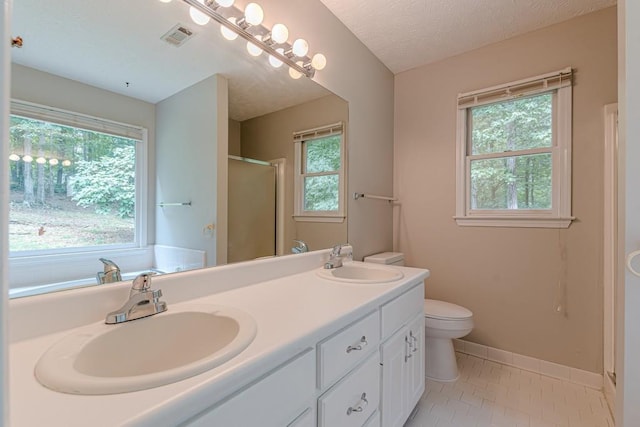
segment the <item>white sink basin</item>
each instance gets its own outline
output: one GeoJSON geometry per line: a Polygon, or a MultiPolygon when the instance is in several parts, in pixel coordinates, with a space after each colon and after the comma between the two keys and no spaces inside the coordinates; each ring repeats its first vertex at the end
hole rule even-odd
{"type": "Polygon", "coordinates": [[[180,304],[178,309],[169,308],[167,312],[117,325],[95,324],[76,330],[51,347],[39,360],[35,369],[35,376],[41,384],[53,390],[67,393],[96,395],[121,393],[146,389],[168,384],[196,375],[213,368],[231,359],[245,349],[255,338],[257,328],[254,319],[244,312],[228,307],[209,305],[180,304]]]}
{"type": "Polygon", "coordinates": [[[361,284],[366,284],[385,283],[395,281],[403,278],[404,276],[402,272],[392,267],[375,265],[365,263],[353,262],[348,262],[341,267],[330,269],[326,269],[322,268],[316,271],[317,275],[322,278],[341,282],[361,284]]]}

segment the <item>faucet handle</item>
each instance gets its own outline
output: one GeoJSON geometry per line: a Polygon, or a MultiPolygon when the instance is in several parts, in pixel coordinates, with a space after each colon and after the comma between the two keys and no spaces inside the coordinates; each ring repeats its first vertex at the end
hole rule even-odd
{"type": "Polygon", "coordinates": [[[131,294],[133,294],[141,292],[145,292],[149,290],[151,286],[151,280],[152,276],[156,274],[155,272],[144,272],[146,273],[139,274],[133,281],[131,290],[131,294]]]}

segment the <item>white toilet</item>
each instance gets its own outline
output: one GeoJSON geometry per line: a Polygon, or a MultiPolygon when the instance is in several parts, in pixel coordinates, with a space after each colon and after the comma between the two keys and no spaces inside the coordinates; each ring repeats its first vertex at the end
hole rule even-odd
{"type": "Polygon", "coordinates": [[[426,365],[425,369],[426,377],[437,381],[450,382],[458,379],[458,369],[452,339],[464,337],[471,332],[474,326],[472,312],[461,306],[437,300],[425,299],[424,305],[425,319],[425,361],[426,365]]]}
{"type": "MultiPolygon", "coordinates": [[[[456,381],[459,375],[452,339],[464,337],[471,332],[474,326],[472,312],[461,306],[437,300],[425,299],[424,305],[425,321],[425,369],[426,377],[433,380],[444,382],[456,381]]],[[[363,261],[381,264],[404,266],[404,254],[397,252],[386,252],[365,257],[363,261]]]]}

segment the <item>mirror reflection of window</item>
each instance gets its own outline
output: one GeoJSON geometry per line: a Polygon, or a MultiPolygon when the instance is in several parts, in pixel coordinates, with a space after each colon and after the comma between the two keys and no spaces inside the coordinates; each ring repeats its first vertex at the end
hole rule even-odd
{"type": "Polygon", "coordinates": [[[61,125],[53,122],[12,115],[10,123],[10,219],[9,246],[11,252],[34,251],[97,246],[130,244],[135,242],[135,146],[137,140],[77,127],[61,125]]]}
{"type": "Polygon", "coordinates": [[[296,205],[296,219],[324,221],[344,217],[344,142],[343,125],[337,124],[301,132],[294,133],[294,141],[296,145],[296,205]]]}
{"type": "Polygon", "coordinates": [[[117,258],[146,247],[141,209],[145,203],[143,186],[146,157],[146,129],[37,104],[14,100],[11,104],[9,136],[10,154],[9,259],[16,279],[12,282],[11,296],[37,294],[49,290],[71,288],[92,281],[84,272],[81,280],[75,280],[71,266],[91,265],[90,270],[100,270],[98,258],[105,256],[117,258]],[[29,274],[32,270],[47,271],[46,278],[41,274],[29,274]]]}

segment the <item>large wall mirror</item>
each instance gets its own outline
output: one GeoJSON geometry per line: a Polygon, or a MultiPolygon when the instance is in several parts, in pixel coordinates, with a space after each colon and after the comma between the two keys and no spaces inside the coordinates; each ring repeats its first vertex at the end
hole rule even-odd
{"type": "Polygon", "coordinates": [[[132,274],[152,269],[167,273],[327,247],[347,240],[347,223],[344,208],[348,103],[308,78],[291,79],[286,66],[274,68],[264,53],[259,57],[250,56],[242,39],[226,41],[215,22],[200,27],[189,18],[189,7],[183,2],[111,0],[107,2],[15,0],[12,19],[13,33],[24,38],[24,47],[12,51],[12,113],[10,135],[10,295],[20,297],[114,280],[109,260],[118,266],[124,281],[132,274]]]}

